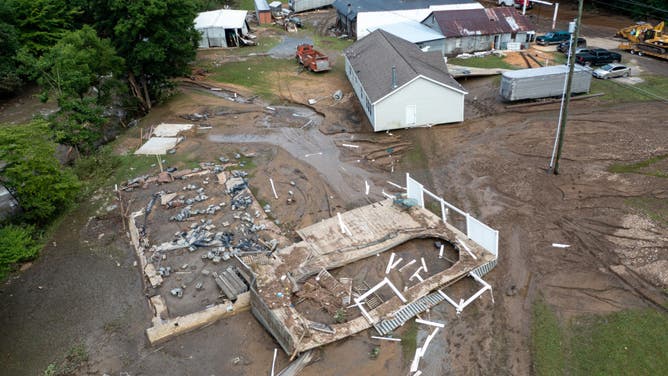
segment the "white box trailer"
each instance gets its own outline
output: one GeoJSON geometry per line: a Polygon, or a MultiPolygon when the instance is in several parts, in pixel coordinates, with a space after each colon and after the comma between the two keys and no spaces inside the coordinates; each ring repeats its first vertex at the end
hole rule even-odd
{"type": "MultiPolygon", "coordinates": [[[[567,65],[559,65],[557,66],[543,67],[504,72],[502,76],[500,87],[500,94],[505,100],[512,101],[527,99],[534,99],[561,96],[564,90],[564,82],[569,70],[567,65]]],[[[576,64],[574,71],[572,83],[572,94],[589,92],[592,78],[592,69],[576,64]]]]}
{"type": "Polygon", "coordinates": [[[334,3],[334,0],[289,0],[288,3],[291,10],[296,13],[298,12],[302,12],[323,7],[331,5],[334,3]]]}

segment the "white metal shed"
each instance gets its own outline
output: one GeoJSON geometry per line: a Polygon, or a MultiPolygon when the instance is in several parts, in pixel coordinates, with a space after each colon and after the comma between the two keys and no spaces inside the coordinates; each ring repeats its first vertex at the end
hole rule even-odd
{"type": "Polygon", "coordinates": [[[201,33],[202,37],[199,44],[199,48],[222,47],[236,47],[241,45],[240,39],[250,32],[246,20],[248,11],[242,10],[219,9],[221,10],[208,11],[200,13],[195,20],[195,29],[201,33]]]}

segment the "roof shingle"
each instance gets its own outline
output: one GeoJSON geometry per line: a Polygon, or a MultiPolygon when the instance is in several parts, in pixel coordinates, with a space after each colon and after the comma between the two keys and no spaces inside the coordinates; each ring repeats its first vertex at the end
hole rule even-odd
{"type": "Polygon", "coordinates": [[[381,29],[375,31],[347,48],[344,52],[362,84],[367,95],[371,101],[375,102],[393,91],[392,82],[392,67],[396,68],[397,87],[400,87],[420,75],[441,83],[457,91],[465,92],[464,88],[448,73],[446,64],[440,51],[428,52],[423,52],[415,45],[381,29]]]}

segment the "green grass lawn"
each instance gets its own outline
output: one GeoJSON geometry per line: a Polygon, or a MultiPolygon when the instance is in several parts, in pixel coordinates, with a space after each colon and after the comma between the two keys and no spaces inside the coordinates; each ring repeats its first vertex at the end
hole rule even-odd
{"type": "Polygon", "coordinates": [[[600,98],[615,103],[627,102],[648,101],[656,101],[658,97],[668,98],[668,77],[651,75],[643,75],[641,78],[645,81],[634,85],[626,85],[618,83],[615,79],[607,80],[592,78],[591,93],[602,92],[606,94],[600,98]]]}
{"type": "Polygon", "coordinates": [[[668,353],[665,348],[668,344],[668,315],[647,308],[643,310],[624,311],[604,316],[587,316],[576,319],[571,326],[573,336],[571,346],[571,362],[573,375],[599,375],[603,376],[622,375],[668,375],[668,353]]]}
{"type": "Polygon", "coordinates": [[[456,65],[479,68],[487,68],[518,69],[518,68],[505,62],[502,57],[500,57],[493,55],[489,55],[484,57],[474,57],[466,59],[456,58],[448,58],[447,64],[456,65]]]}
{"type": "Polygon", "coordinates": [[[599,375],[603,376],[624,375],[668,375],[668,354],[665,350],[668,345],[668,315],[652,309],[627,310],[605,315],[586,315],[577,317],[565,323],[561,322],[547,304],[540,300],[534,304],[531,342],[533,374],[538,375],[599,375]]]}
{"type": "MultiPolygon", "coordinates": [[[[228,83],[243,86],[247,88],[265,99],[270,100],[276,99],[276,86],[278,83],[275,74],[279,72],[285,72],[296,71],[299,67],[294,59],[276,59],[269,57],[263,56],[250,58],[245,61],[237,62],[229,62],[217,68],[212,69],[212,78],[217,81],[224,83],[228,83]]],[[[281,84],[288,85],[290,80],[286,77],[281,79],[281,84]]]]}
{"type": "Polygon", "coordinates": [[[532,347],[533,369],[536,376],[558,375],[562,375],[565,365],[562,328],[555,314],[545,302],[541,299],[534,304],[533,310],[532,333],[532,347]]]}

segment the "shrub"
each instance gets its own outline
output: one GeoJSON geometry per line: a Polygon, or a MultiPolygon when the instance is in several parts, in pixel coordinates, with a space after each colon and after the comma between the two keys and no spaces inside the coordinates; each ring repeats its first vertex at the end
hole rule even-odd
{"type": "Polygon", "coordinates": [[[80,188],[80,184],[77,178],[69,168],[64,168],[55,157],[55,144],[48,137],[49,132],[46,122],[38,120],[26,125],[4,126],[0,127],[0,162],[4,165],[0,172],[0,181],[14,194],[23,210],[23,218],[30,223],[45,224],[60,212],[71,205],[75,200],[80,188]]]}
{"type": "Polygon", "coordinates": [[[7,273],[10,272],[16,263],[30,260],[36,257],[39,251],[40,246],[33,235],[36,229],[32,226],[19,226],[10,224],[0,228],[0,279],[4,279],[7,273]]]}

